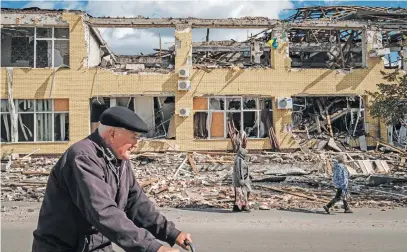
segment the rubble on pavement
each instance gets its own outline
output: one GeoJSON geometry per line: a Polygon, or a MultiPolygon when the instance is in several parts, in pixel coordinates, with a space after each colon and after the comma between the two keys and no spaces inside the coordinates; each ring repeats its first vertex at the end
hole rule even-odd
{"type": "MultiPolygon", "coordinates": [[[[132,156],[131,160],[134,166],[134,173],[140,184],[151,199],[160,207],[193,208],[232,208],[234,194],[231,178],[234,157],[233,153],[192,153],[169,152],[165,153],[141,153],[132,156]]],[[[249,163],[253,184],[254,192],[251,200],[253,208],[258,209],[283,208],[318,208],[333,197],[335,193],[331,181],[331,161],[338,153],[330,151],[307,153],[275,153],[269,152],[255,153],[249,154],[249,163]]],[[[366,206],[373,207],[390,207],[407,206],[407,169],[404,157],[397,153],[383,153],[372,151],[366,152],[348,152],[349,161],[348,166],[353,171],[350,183],[352,195],[351,206],[358,207],[366,206]],[[362,168],[357,166],[359,160],[371,164],[371,174],[365,174],[362,168]],[[389,171],[386,175],[375,164],[378,160],[388,165],[389,171]]],[[[15,159],[7,170],[2,170],[1,183],[1,201],[42,201],[44,194],[49,172],[58,159],[53,157],[27,157],[15,159]]]]}

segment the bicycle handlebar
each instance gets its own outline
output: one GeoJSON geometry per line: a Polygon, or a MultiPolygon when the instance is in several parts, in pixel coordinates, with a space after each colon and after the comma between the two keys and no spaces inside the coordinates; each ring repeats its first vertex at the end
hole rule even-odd
{"type": "Polygon", "coordinates": [[[195,252],[195,248],[194,248],[193,244],[186,240],[184,242],[185,246],[189,246],[191,248],[191,252],[195,252]]]}

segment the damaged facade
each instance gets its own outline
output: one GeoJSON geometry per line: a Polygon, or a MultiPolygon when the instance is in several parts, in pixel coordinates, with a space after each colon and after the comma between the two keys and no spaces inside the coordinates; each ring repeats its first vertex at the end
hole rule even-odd
{"type": "Polygon", "coordinates": [[[125,106],[138,113],[148,124],[151,130],[139,148],[146,151],[178,150],[182,151],[205,150],[232,150],[231,138],[240,131],[245,131],[249,137],[247,149],[296,149],[306,145],[317,149],[331,138],[340,139],[342,143],[363,148],[374,147],[377,139],[390,144],[406,142],[406,129],[402,124],[388,127],[368,114],[369,99],[364,90],[374,91],[382,76],[380,72],[397,68],[406,71],[407,9],[338,6],[302,8],[285,21],[258,17],[248,17],[236,19],[118,18],[92,17],[81,11],[26,9],[2,9],[1,100],[1,151],[12,150],[19,153],[30,153],[38,149],[38,153],[61,153],[71,144],[83,138],[96,128],[101,112],[109,106],[125,106]],[[154,53],[143,55],[119,55],[114,53],[100,35],[98,28],[174,28],[174,45],[165,50],[159,45],[154,46],[154,53]],[[214,41],[210,39],[210,30],[219,29],[262,29],[260,33],[251,35],[244,41],[214,41]],[[207,29],[206,42],[192,42],[193,29],[207,29]]]}

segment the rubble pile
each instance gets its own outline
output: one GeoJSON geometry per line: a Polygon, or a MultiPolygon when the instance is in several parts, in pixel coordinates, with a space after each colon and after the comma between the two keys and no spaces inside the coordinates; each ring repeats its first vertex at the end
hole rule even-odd
{"type": "MultiPolygon", "coordinates": [[[[234,158],[233,153],[191,153],[169,152],[167,153],[143,153],[132,156],[131,161],[133,163],[135,176],[146,193],[159,207],[194,208],[231,208],[234,196],[231,177],[234,158]]],[[[285,208],[319,208],[333,197],[335,192],[331,182],[332,165],[331,160],[335,158],[338,153],[326,151],[308,153],[276,153],[266,152],[250,154],[248,159],[254,192],[251,198],[252,207],[256,209],[285,208]]],[[[355,207],[369,206],[374,207],[384,207],[407,206],[407,168],[405,164],[405,158],[396,153],[382,153],[371,151],[347,153],[349,160],[348,167],[351,172],[351,179],[350,183],[352,196],[351,205],[355,207]],[[386,175],[379,166],[375,165],[380,160],[389,170],[386,175]],[[366,172],[369,163],[371,168],[366,172]]],[[[45,188],[49,173],[53,165],[57,162],[57,158],[37,157],[30,157],[14,160],[8,169],[2,169],[1,184],[2,188],[1,201],[41,201],[44,195],[45,188]]]]}

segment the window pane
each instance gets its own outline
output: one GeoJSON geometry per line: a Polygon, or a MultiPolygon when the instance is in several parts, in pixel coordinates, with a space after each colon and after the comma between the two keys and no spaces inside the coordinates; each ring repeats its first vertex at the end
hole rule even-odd
{"type": "MultiPolygon", "coordinates": [[[[52,38],[52,28],[37,28],[37,35],[36,33],[37,38],[52,38]]],[[[37,42],[38,44],[38,41],[37,42]]]]}
{"type": "Polygon", "coordinates": [[[257,107],[256,100],[258,99],[252,98],[245,98],[243,99],[244,105],[244,109],[251,110],[257,109],[257,107]]]}
{"type": "Polygon", "coordinates": [[[54,99],[54,111],[58,111],[65,112],[69,111],[69,99],[54,99]]]}
{"type": "Polygon", "coordinates": [[[207,122],[208,114],[207,112],[197,112],[195,113],[194,114],[194,137],[200,139],[204,139],[208,138],[207,122]]]}
{"type": "Polygon", "coordinates": [[[37,68],[41,68],[52,67],[52,41],[37,41],[36,56],[36,66],[37,68]]]}
{"type": "Polygon", "coordinates": [[[43,112],[52,112],[52,100],[46,99],[48,100],[36,100],[37,108],[36,106],[36,111],[43,112]]]}
{"type": "Polygon", "coordinates": [[[225,125],[224,118],[224,112],[212,112],[211,115],[211,123],[210,134],[211,138],[219,137],[224,138],[224,123],[225,125]]]}
{"type": "Polygon", "coordinates": [[[7,112],[9,111],[9,107],[8,100],[1,100],[1,104],[0,111],[3,112],[7,112]]]}
{"type": "Polygon", "coordinates": [[[55,41],[54,48],[54,67],[58,67],[62,65],[70,66],[69,65],[69,41],[55,41]]]}
{"type": "MultiPolygon", "coordinates": [[[[273,112],[269,109],[265,108],[260,111],[260,115],[259,136],[260,138],[264,138],[269,137],[269,131],[273,124],[273,112]]],[[[270,105],[271,107],[271,102],[270,105]]]]}
{"type": "Polygon", "coordinates": [[[227,110],[241,110],[241,99],[239,98],[226,98],[227,108],[227,110]]]}
{"type": "Polygon", "coordinates": [[[193,100],[193,110],[208,110],[208,98],[204,97],[194,97],[193,100]]]}
{"type": "Polygon", "coordinates": [[[37,137],[36,141],[52,141],[52,114],[50,113],[38,113],[36,114],[37,126],[37,137]]]}
{"type": "Polygon", "coordinates": [[[243,112],[244,128],[244,130],[249,138],[257,138],[258,132],[257,116],[257,112],[243,112]]]}
{"type": "Polygon", "coordinates": [[[59,114],[54,114],[54,140],[57,141],[69,141],[69,118],[67,113],[57,113],[59,114]]]}
{"type": "Polygon", "coordinates": [[[232,126],[232,130],[236,130],[238,133],[241,129],[241,112],[230,112],[228,113],[227,114],[228,121],[227,128],[227,135],[229,139],[230,137],[229,132],[230,130],[229,126],[230,124],[232,126]]]}
{"type": "Polygon", "coordinates": [[[262,98],[264,99],[259,99],[260,110],[261,109],[267,109],[272,110],[272,99],[270,98],[262,98]]]}
{"type": "Polygon", "coordinates": [[[210,98],[210,102],[209,107],[210,110],[224,110],[224,99],[222,98],[210,98]]]}
{"type": "Polygon", "coordinates": [[[132,97],[119,97],[117,98],[116,99],[116,106],[120,106],[129,108],[130,110],[134,111],[134,102],[132,97]]]}
{"type": "Polygon", "coordinates": [[[34,67],[34,28],[23,28],[1,27],[1,63],[2,67],[34,67]]]}
{"type": "Polygon", "coordinates": [[[31,114],[18,114],[18,142],[29,142],[34,141],[34,115],[33,113],[31,114]]]}
{"type": "Polygon", "coordinates": [[[57,38],[64,38],[69,39],[69,28],[54,28],[54,37],[57,38]]]}
{"type": "Polygon", "coordinates": [[[10,142],[11,140],[11,119],[9,114],[0,114],[0,124],[1,138],[1,142],[10,142]]]}
{"type": "Polygon", "coordinates": [[[16,107],[17,112],[33,112],[34,110],[34,100],[20,100],[16,101],[17,106],[16,107]]]}

